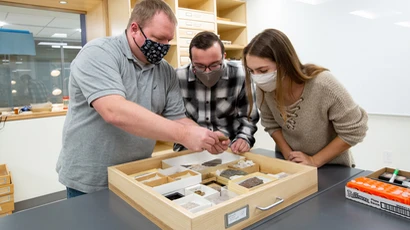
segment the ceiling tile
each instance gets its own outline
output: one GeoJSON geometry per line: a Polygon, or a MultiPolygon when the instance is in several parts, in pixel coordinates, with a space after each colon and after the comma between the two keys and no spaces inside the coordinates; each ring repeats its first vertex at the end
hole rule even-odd
{"type": "Polygon", "coordinates": [[[76,32],[70,35],[69,36],[68,38],[72,39],[76,39],[77,41],[77,39],[81,40],[81,33],[80,32],[76,32]]]}
{"type": "Polygon", "coordinates": [[[5,18],[7,14],[7,12],[1,12],[0,10],[0,21],[4,21],[5,18]]]}
{"type": "Polygon", "coordinates": [[[39,26],[45,26],[49,23],[54,19],[54,17],[46,16],[31,15],[14,13],[9,13],[5,21],[10,24],[30,25],[39,26]]]}
{"type": "Polygon", "coordinates": [[[46,27],[35,36],[40,37],[50,37],[55,33],[63,33],[67,34],[67,37],[72,34],[72,33],[76,31],[74,29],[70,29],[54,28],[48,28],[46,27]]]}
{"type": "Polygon", "coordinates": [[[81,28],[80,24],[80,20],[78,16],[78,19],[74,20],[76,19],[57,18],[55,18],[52,22],[47,25],[47,27],[65,28],[77,29],[81,28]]]}

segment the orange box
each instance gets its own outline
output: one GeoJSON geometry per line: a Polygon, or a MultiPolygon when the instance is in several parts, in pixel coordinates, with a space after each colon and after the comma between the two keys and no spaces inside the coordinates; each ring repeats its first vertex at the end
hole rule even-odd
{"type": "MultiPolygon", "coordinates": [[[[387,182],[376,180],[380,175],[386,172],[394,173],[394,169],[390,168],[383,168],[365,177],[356,178],[348,182],[345,187],[345,198],[370,206],[404,217],[410,219],[410,189],[392,184],[387,182]]],[[[398,174],[410,178],[410,173],[402,170],[400,170],[398,174]]]]}

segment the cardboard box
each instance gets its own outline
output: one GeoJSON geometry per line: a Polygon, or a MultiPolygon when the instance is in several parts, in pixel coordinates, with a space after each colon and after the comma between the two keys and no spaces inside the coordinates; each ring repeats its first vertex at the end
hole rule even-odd
{"type": "MultiPolygon", "coordinates": [[[[269,173],[286,172],[291,174],[289,177],[274,181],[254,189],[244,194],[239,195],[195,213],[189,211],[164,196],[152,188],[145,185],[137,181],[129,175],[155,168],[159,168],[163,161],[180,156],[192,156],[196,154],[189,151],[184,151],[109,167],[108,174],[109,189],[115,193],[153,222],[162,229],[234,229],[242,229],[316,192],[318,188],[317,179],[317,168],[265,156],[248,152],[241,155],[260,165],[260,170],[269,173]],[[283,198],[283,202],[267,210],[263,211],[264,207],[266,207],[277,202],[278,197],[283,198]]],[[[158,171],[165,175],[164,171],[158,171]]]]}
{"type": "MultiPolygon", "coordinates": [[[[410,204],[406,204],[379,196],[375,194],[370,194],[366,192],[358,190],[358,189],[350,187],[349,188],[347,183],[345,187],[345,194],[346,198],[369,206],[401,216],[410,219],[410,204]]],[[[393,173],[394,169],[385,167],[365,177],[372,179],[377,178],[385,172],[393,173]]],[[[406,193],[410,196],[410,188],[400,188],[401,192],[398,193],[406,193]]],[[[399,171],[399,175],[402,175],[410,178],[410,173],[405,171],[399,171]]],[[[354,178],[351,182],[355,182],[354,178]]]]}

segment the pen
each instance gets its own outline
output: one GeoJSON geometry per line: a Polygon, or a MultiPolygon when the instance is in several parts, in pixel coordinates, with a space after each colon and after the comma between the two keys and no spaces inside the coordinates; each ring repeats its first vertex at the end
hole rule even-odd
{"type": "Polygon", "coordinates": [[[392,176],[389,181],[390,183],[394,183],[394,181],[396,177],[398,174],[399,170],[397,169],[396,168],[392,176]]]}

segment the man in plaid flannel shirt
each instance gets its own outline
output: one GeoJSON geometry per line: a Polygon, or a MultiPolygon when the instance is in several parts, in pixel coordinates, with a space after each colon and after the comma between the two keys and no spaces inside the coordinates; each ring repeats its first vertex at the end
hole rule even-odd
{"type": "Polygon", "coordinates": [[[25,93],[29,95],[30,104],[31,103],[44,103],[48,102],[49,98],[49,94],[47,89],[43,82],[32,79],[31,75],[25,74],[20,77],[20,78],[24,83],[26,88],[25,93]]]}
{"type": "MultiPolygon", "coordinates": [[[[186,111],[186,115],[193,120],[199,125],[207,128],[213,131],[220,131],[226,135],[231,141],[231,150],[235,153],[242,153],[250,150],[255,142],[254,134],[257,130],[257,124],[259,117],[254,97],[253,107],[249,114],[249,105],[245,88],[245,74],[243,66],[240,61],[228,61],[224,60],[225,54],[225,48],[218,36],[211,32],[200,32],[192,40],[190,44],[189,51],[191,63],[177,69],[176,72],[179,80],[186,111]]],[[[179,151],[185,149],[180,144],[174,144],[174,150],[179,151]]]]}

